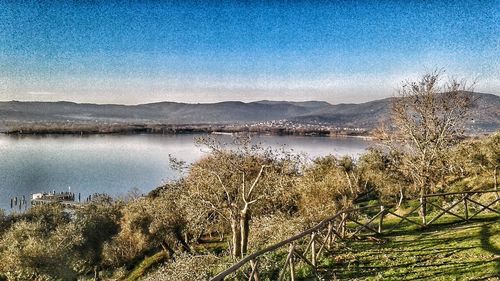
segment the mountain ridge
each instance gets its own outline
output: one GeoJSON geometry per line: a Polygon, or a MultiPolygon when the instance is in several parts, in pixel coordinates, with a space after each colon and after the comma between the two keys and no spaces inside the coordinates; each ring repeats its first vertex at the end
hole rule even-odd
{"type": "MultiPolygon", "coordinates": [[[[333,104],[323,101],[277,101],[265,100],[248,102],[234,101],[226,101],[214,103],[184,103],[167,101],[134,105],[81,103],[62,101],[57,102],[17,101],[0,102],[0,122],[34,123],[39,122],[112,122],[182,124],[240,124],[283,120],[302,123],[322,123],[336,126],[362,128],[369,130],[374,128],[389,116],[392,97],[361,103],[351,103],[333,104]]],[[[471,125],[480,131],[492,131],[500,129],[500,97],[496,95],[483,93],[472,93],[473,98],[478,100],[472,110],[471,125]]]]}

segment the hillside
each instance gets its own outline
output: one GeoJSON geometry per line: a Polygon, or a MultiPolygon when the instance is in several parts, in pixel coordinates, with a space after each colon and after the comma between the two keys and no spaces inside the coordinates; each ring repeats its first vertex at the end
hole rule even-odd
{"type": "MultiPolygon", "coordinates": [[[[293,102],[283,101],[260,101],[247,103],[232,101],[207,104],[193,104],[169,102],[165,102],[135,105],[119,105],[81,104],[69,102],[20,102],[16,101],[0,102],[0,120],[7,122],[59,122],[63,121],[82,122],[123,122],[141,124],[153,123],[174,124],[239,124],[278,120],[285,120],[302,123],[323,123],[336,126],[371,129],[387,118],[391,104],[391,98],[387,98],[358,104],[338,104],[334,105],[320,101],[293,102]]],[[[477,101],[473,111],[471,126],[476,131],[496,131],[500,126],[500,97],[492,94],[475,93],[474,97],[477,101]]]]}
{"type": "Polygon", "coordinates": [[[469,224],[453,223],[454,219],[450,216],[445,216],[442,222],[432,228],[425,230],[403,228],[400,232],[384,238],[384,243],[375,244],[364,241],[358,241],[351,243],[349,249],[342,249],[335,255],[323,259],[324,270],[340,280],[481,280],[497,280],[500,275],[500,224],[497,217],[489,215],[479,217],[469,224]]]}
{"type": "MultiPolygon", "coordinates": [[[[497,217],[492,215],[482,215],[468,224],[454,222],[453,216],[445,215],[441,223],[428,229],[419,229],[407,226],[392,235],[381,237],[379,242],[368,240],[351,241],[347,247],[339,247],[319,260],[318,273],[326,280],[478,280],[498,280],[500,273],[500,224],[497,217]]],[[[175,266],[164,262],[157,255],[147,259],[125,280],[171,280],[166,274],[171,272],[175,266]],[[143,279],[142,275],[151,270],[143,279]]],[[[313,272],[307,264],[302,263],[297,265],[295,277],[299,280],[315,280],[313,272]]],[[[283,260],[286,255],[279,255],[283,260]]]]}

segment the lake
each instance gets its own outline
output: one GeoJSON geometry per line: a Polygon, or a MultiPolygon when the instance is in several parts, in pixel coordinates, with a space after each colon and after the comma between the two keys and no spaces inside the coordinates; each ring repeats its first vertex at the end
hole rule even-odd
{"type": "MultiPolygon", "coordinates": [[[[181,160],[192,162],[208,152],[206,148],[196,146],[194,140],[195,134],[173,135],[106,135],[72,136],[67,135],[55,136],[12,136],[0,134],[0,207],[6,210],[10,209],[10,198],[24,195],[28,197],[33,193],[52,191],[70,191],[81,194],[83,198],[94,193],[107,193],[116,197],[123,196],[133,188],[145,193],[179,176],[169,165],[169,154],[181,160]]],[[[277,147],[284,146],[298,153],[307,153],[310,158],[327,154],[356,156],[364,152],[371,142],[363,138],[347,137],[334,138],[329,137],[269,136],[256,136],[253,140],[267,146],[277,147]]],[[[230,136],[218,136],[229,140],[230,136]]]]}

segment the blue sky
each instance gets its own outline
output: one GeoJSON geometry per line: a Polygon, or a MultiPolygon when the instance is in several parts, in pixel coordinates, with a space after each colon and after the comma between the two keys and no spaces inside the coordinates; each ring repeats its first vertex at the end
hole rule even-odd
{"type": "Polygon", "coordinates": [[[391,96],[401,81],[435,68],[445,68],[448,74],[469,79],[478,79],[477,91],[500,94],[500,1],[300,1],[289,3],[266,1],[258,3],[206,1],[179,2],[147,1],[125,3],[121,1],[56,1],[50,2],[0,1],[0,100],[65,100],[84,102],[133,104],[157,101],[211,102],[227,100],[325,100],[333,103],[366,101],[391,96]]]}

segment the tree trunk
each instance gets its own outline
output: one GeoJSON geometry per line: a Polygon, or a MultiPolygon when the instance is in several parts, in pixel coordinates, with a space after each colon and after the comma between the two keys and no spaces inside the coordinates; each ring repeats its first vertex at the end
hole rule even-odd
{"type": "Polygon", "coordinates": [[[241,256],[245,256],[247,252],[248,245],[249,227],[250,215],[246,207],[241,211],[240,220],[241,241],[241,256]]]}
{"type": "Polygon", "coordinates": [[[203,239],[201,239],[205,231],[205,227],[202,227],[202,228],[198,234],[196,239],[197,243],[201,243],[201,240],[203,239]]]}
{"type": "Polygon", "coordinates": [[[427,200],[425,196],[426,195],[428,194],[428,181],[425,181],[420,190],[420,199],[421,207],[419,213],[422,220],[423,225],[425,226],[426,224],[426,206],[427,200]]]}
{"type": "Polygon", "coordinates": [[[94,280],[97,281],[100,279],[99,276],[98,271],[99,273],[98,268],[98,266],[94,266],[94,280]]]}
{"type": "Polygon", "coordinates": [[[164,240],[161,244],[161,245],[163,249],[169,256],[170,257],[172,257],[174,255],[174,251],[164,240]]]}
{"type": "Polygon", "coordinates": [[[496,192],[496,198],[497,200],[500,199],[500,196],[498,192],[498,177],[497,179],[498,166],[495,166],[494,171],[494,189],[496,192]]]}
{"type": "Polygon", "coordinates": [[[425,196],[424,198],[423,194],[420,198],[421,207],[419,213],[422,220],[422,223],[425,227],[427,223],[426,218],[426,205],[427,201],[425,196]]]}
{"type": "Polygon", "coordinates": [[[178,242],[182,247],[182,250],[186,252],[191,252],[191,250],[187,240],[187,239],[186,235],[184,238],[181,232],[177,232],[176,231],[175,236],[178,242]]]}
{"type": "Polygon", "coordinates": [[[236,258],[241,258],[241,233],[239,225],[239,223],[236,219],[232,219],[231,221],[232,241],[232,254],[233,258],[238,259],[236,258]]]}
{"type": "Polygon", "coordinates": [[[404,194],[402,188],[400,188],[400,198],[397,205],[397,209],[399,209],[400,208],[402,203],[404,199],[404,194]]]}

